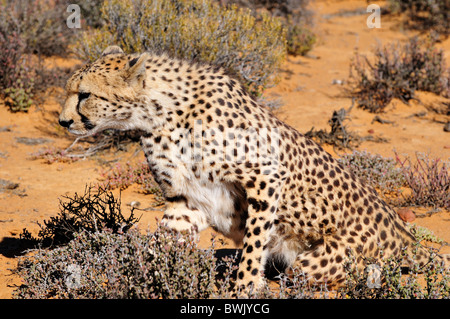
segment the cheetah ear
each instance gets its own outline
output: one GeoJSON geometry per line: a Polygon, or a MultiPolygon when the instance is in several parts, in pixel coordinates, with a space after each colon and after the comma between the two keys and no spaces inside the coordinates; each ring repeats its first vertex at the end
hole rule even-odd
{"type": "Polygon", "coordinates": [[[135,84],[135,82],[140,82],[145,76],[146,66],[146,62],[149,58],[149,54],[148,53],[144,53],[134,58],[129,61],[122,71],[122,76],[124,80],[131,84],[135,84]]]}
{"type": "Polygon", "coordinates": [[[102,56],[105,56],[111,54],[124,54],[123,50],[118,46],[109,46],[102,52],[102,56]]]}

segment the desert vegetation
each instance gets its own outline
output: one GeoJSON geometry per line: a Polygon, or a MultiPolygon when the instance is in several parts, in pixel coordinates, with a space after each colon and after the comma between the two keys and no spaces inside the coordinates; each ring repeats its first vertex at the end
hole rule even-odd
{"type": "MultiPolygon", "coordinates": [[[[77,194],[62,201],[59,215],[44,223],[36,239],[25,229],[21,235],[22,240],[41,247],[30,256],[21,258],[16,271],[23,279],[23,283],[15,292],[15,298],[218,298],[230,298],[234,284],[234,275],[239,254],[217,257],[216,252],[221,244],[213,238],[210,249],[200,249],[193,235],[177,233],[160,225],[154,232],[143,233],[133,226],[139,221],[131,210],[131,216],[125,218],[121,210],[120,199],[116,199],[112,193],[101,188],[95,190],[88,188],[83,196],[77,194]]],[[[430,248],[430,261],[424,269],[417,265],[411,266],[406,279],[403,275],[402,260],[405,256],[385,257],[381,249],[381,263],[368,259],[366,265],[376,266],[380,273],[378,286],[367,285],[371,277],[369,270],[362,272],[354,269],[355,259],[351,253],[345,263],[348,276],[345,286],[334,292],[329,291],[326,286],[310,283],[302,273],[294,269],[289,276],[281,273],[275,277],[280,287],[275,288],[268,283],[264,288],[250,293],[251,298],[347,298],[407,298],[422,299],[448,298],[450,291],[450,275],[434,257],[435,252],[430,248]],[[419,273],[425,273],[425,286],[419,283],[419,273]]],[[[430,242],[440,242],[431,232],[416,228],[417,239],[430,242]]]]}
{"type": "Polygon", "coordinates": [[[415,97],[415,91],[426,91],[450,97],[450,74],[444,56],[444,52],[435,48],[431,40],[421,40],[414,37],[405,44],[393,43],[383,47],[378,47],[375,52],[375,60],[371,61],[366,57],[356,53],[351,65],[351,77],[352,92],[360,106],[374,113],[379,112],[394,98],[400,99],[406,103],[415,97]]]}

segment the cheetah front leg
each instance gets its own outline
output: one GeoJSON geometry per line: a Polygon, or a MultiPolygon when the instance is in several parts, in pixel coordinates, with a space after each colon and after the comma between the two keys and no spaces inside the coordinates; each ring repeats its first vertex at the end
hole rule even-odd
{"type": "Polygon", "coordinates": [[[197,234],[204,229],[208,227],[208,225],[205,214],[201,211],[195,208],[189,208],[187,204],[187,200],[181,196],[176,197],[167,199],[166,209],[162,219],[161,224],[166,226],[178,232],[185,233],[190,233],[197,234]]]}
{"type": "Polygon", "coordinates": [[[269,240],[274,226],[273,222],[278,206],[278,202],[284,181],[275,170],[264,169],[267,175],[260,175],[256,180],[252,179],[246,182],[247,201],[249,205],[243,242],[243,250],[237,274],[237,284],[238,294],[245,296],[251,289],[259,289],[263,283],[263,279],[264,267],[269,254],[268,249],[269,240]]]}

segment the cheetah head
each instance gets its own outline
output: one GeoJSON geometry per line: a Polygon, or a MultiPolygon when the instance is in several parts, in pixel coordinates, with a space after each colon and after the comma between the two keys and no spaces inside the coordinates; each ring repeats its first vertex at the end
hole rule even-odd
{"type": "Polygon", "coordinates": [[[147,59],[147,53],[136,55],[126,55],[118,46],[111,46],[106,49],[98,60],[85,66],[73,74],[66,84],[67,97],[59,118],[60,125],[67,128],[70,133],[79,136],[88,136],[107,129],[118,129],[122,130],[133,129],[133,118],[132,106],[143,93],[143,87],[142,83],[145,79],[145,63],[147,59]]]}

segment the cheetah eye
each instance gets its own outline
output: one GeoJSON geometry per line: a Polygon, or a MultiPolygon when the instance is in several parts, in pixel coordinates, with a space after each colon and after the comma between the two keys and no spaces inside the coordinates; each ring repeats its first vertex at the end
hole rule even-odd
{"type": "Polygon", "coordinates": [[[90,93],[81,92],[78,94],[79,102],[80,102],[86,99],[90,96],[90,93]]]}

